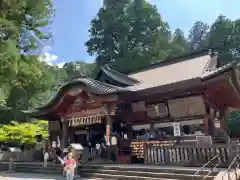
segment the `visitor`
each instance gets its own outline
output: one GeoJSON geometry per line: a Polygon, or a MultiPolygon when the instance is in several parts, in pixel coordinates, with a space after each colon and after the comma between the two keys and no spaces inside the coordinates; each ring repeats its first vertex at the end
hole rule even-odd
{"type": "Polygon", "coordinates": [[[96,155],[99,155],[100,153],[100,146],[101,146],[99,142],[97,142],[96,145],[96,155]]]}
{"type": "Polygon", "coordinates": [[[66,177],[66,171],[65,173],[66,163],[64,163],[68,160],[67,156],[64,156],[63,161],[64,162],[63,165],[63,176],[66,177]]]}
{"type": "Polygon", "coordinates": [[[89,153],[89,157],[91,157],[92,153],[92,144],[90,140],[89,139],[88,145],[89,153]]]}
{"type": "Polygon", "coordinates": [[[111,154],[110,159],[114,162],[116,163],[117,162],[118,150],[118,140],[116,135],[114,133],[111,138],[111,154]]]}
{"type": "Polygon", "coordinates": [[[66,173],[66,180],[73,180],[74,178],[74,174],[76,166],[76,162],[74,158],[73,159],[73,155],[70,151],[70,153],[68,153],[68,158],[65,162],[65,166],[64,169],[66,173]]]}
{"type": "Polygon", "coordinates": [[[46,150],[44,154],[44,167],[47,167],[48,160],[49,158],[49,154],[47,150],[46,150]]]}
{"type": "Polygon", "coordinates": [[[201,136],[205,134],[199,129],[201,128],[197,128],[196,132],[193,134],[196,136],[201,136]]]}
{"type": "Polygon", "coordinates": [[[101,144],[101,153],[100,157],[101,155],[101,160],[105,159],[106,157],[106,147],[103,141],[101,144]]]}

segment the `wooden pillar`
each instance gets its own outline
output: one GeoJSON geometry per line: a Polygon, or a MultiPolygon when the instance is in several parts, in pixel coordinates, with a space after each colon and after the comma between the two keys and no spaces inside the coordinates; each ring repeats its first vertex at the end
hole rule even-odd
{"type": "Polygon", "coordinates": [[[110,139],[111,132],[112,128],[112,120],[110,116],[108,114],[106,117],[106,130],[105,135],[106,133],[106,139],[107,137],[109,141],[110,139]]]}
{"type": "Polygon", "coordinates": [[[207,135],[209,135],[209,117],[205,117],[203,120],[204,126],[204,133],[207,135]]]}
{"type": "Polygon", "coordinates": [[[109,114],[108,112],[109,112],[108,106],[109,107],[108,105],[105,105],[105,109],[107,113],[105,114],[107,114],[106,117],[106,130],[105,135],[107,139],[109,142],[110,144],[110,138],[112,130],[112,118],[109,114]]]}
{"type": "Polygon", "coordinates": [[[151,134],[155,134],[155,130],[154,123],[150,123],[150,132],[151,134]]]}
{"type": "Polygon", "coordinates": [[[133,136],[132,124],[128,124],[128,125],[127,129],[128,127],[127,131],[129,132],[127,132],[128,136],[128,139],[131,140],[132,140],[133,136]]]}
{"type": "Polygon", "coordinates": [[[210,116],[211,112],[210,114],[210,109],[209,105],[205,103],[206,110],[206,114],[203,120],[204,128],[204,133],[207,135],[211,134],[210,133],[210,129],[209,124],[210,126],[210,122],[211,114],[210,116]]]}
{"type": "Polygon", "coordinates": [[[61,149],[62,151],[66,148],[68,147],[68,135],[69,121],[64,119],[63,121],[62,119],[62,124],[61,131],[62,129],[61,136],[61,141],[60,146],[61,144],[61,149]]]}
{"type": "Polygon", "coordinates": [[[227,130],[227,118],[228,112],[226,106],[225,108],[221,108],[220,111],[220,127],[222,130],[226,132],[227,130]]]}

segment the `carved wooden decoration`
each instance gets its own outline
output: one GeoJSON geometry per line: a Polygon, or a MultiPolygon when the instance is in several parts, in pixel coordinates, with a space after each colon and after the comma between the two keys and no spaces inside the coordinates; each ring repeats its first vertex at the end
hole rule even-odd
{"type": "Polygon", "coordinates": [[[74,88],[76,89],[72,89],[69,91],[68,92],[69,95],[74,96],[81,94],[83,91],[83,89],[81,88],[74,88]]]}

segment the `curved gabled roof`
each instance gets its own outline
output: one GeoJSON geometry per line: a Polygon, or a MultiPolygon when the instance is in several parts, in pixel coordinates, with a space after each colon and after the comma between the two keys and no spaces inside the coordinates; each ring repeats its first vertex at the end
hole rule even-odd
{"type": "Polygon", "coordinates": [[[64,95],[64,94],[72,89],[77,88],[82,88],[80,87],[87,89],[87,94],[92,95],[98,96],[99,95],[106,95],[117,94],[121,92],[125,92],[129,91],[127,89],[115,86],[96,80],[85,77],[86,78],[82,78],[74,79],[66,83],[65,83],[61,86],[58,89],[53,96],[41,105],[40,106],[35,108],[36,109],[40,110],[48,108],[60,101],[60,100],[64,95]]]}

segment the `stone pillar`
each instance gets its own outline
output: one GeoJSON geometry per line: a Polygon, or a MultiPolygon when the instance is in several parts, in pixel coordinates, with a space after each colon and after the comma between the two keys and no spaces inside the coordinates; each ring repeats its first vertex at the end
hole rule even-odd
{"type": "Polygon", "coordinates": [[[68,120],[62,120],[62,124],[61,131],[62,129],[61,136],[61,141],[60,146],[61,144],[61,149],[62,151],[66,148],[68,147],[68,136],[69,122],[68,120]]]}

